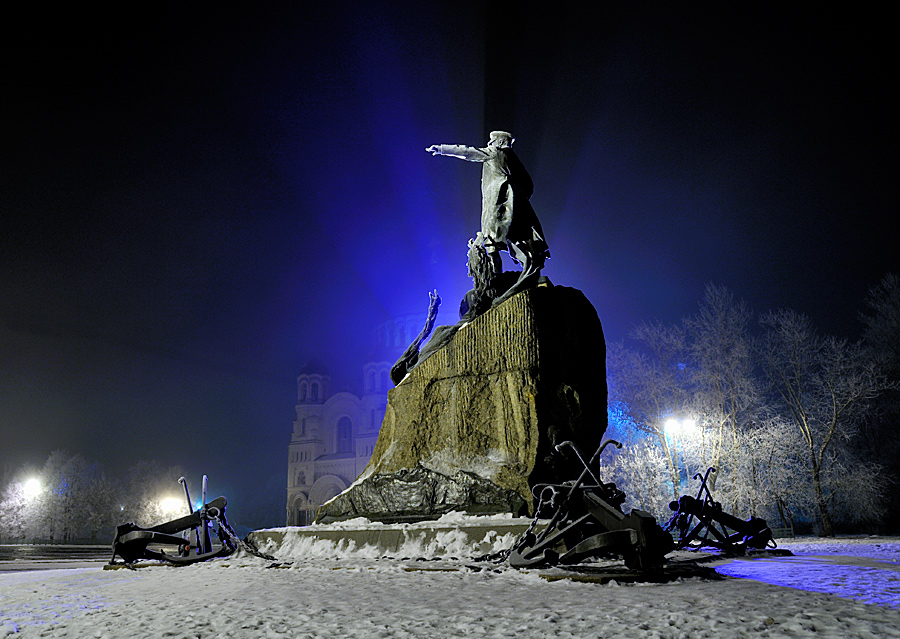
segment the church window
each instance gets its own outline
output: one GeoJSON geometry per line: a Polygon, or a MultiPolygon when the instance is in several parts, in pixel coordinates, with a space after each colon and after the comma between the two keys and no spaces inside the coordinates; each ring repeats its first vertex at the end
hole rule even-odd
{"type": "Polygon", "coordinates": [[[302,382],[300,385],[298,394],[299,402],[303,403],[306,401],[307,391],[307,386],[306,382],[302,382]]]}
{"type": "Polygon", "coordinates": [[[310,401],[317,402],[319,398],[319,387],[318,383],[313,382],[310,387],[310,401]]]}
{"type": "Polygon", "coordinates": [[[352,449],[352,423],[349,417],[344,416],[338,421],[337,430],[337,452],[350,452],[352,449]]]}

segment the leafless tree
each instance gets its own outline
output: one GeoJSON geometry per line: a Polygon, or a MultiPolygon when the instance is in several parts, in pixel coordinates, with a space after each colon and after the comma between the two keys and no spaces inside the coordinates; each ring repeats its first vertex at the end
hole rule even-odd
{"type": "Polygon", "coordinates": [[[0,494],[0,538],[9,541],[17,541],[25,538],[27,527],[27,501],[23,484],[18,481],[10,481],[0,494]]]}
{"type": "MultiPolygon", "coordinates": [[[[183,499],[183,490],[177,480],[185,474],[180,467],[164,467],[152,461],[140,461],[130,468],[124,491],[121,496],[122,506],[121,517],[123,521],[133,521],[142,526],[152,526],[163,522],[171,518],[171,514],[163,511],[161,504],[163,498],[183,499]]],[[[187,505],[185,504],[183,512],[178,512],[178,517],[187,513],[187,505]]]]}
{"type": "MultiPolygon", "coordinates": [[[[865,301],[867,312],[862,314],[860,318],[865,328],[863,339],[870,357],[878,363],[895,385],[900,381],[900,278],[895,274],[888,274],[875,286],[871,289],[865,301]]],[[[900,420],[900,391],[895,387],[888,390],[876,400],[876,412],[872,419],[867,421],[856,442],[860,457],[877,461],[884,466],[888,481],[895,486],[900,484],[900,429],[896,428],[900,420]]],[[[887,514],[883,522],[890,528],[900,527],[900,490],[886,490],[887,514]]]]}
{"type": "Polygon", "coordinates": [[[642,345],[643,351],[629,349],[620,343],[610,344],[608,350],[609,392],[611,402],[619,402],[636,428],[652,436],[660,448],[668,473],[673,497],[677,499],[680,489],[678,449],[667,438],[664,425],[667,418],[683,414],[690,402],[689,377],[687,370],[687,359],[689,355],[685,331],[681,327],[666,326],[660,323],[640,323],[630,335],[642,345]]]}
{"type": "Polygon", "coordinates": [[[606,481],[613,480],[619,489],[626,493],[625,510],[635,508],[649,512],[659,521],[667,519],[671,514],[668,507],[671,496],[669,492],[667,466],[662,452],[658,447],[645,439],[622,449],[615,454],[601,460],[601,476],[606,481]]]}
{"type": "Polygon", "coordinates": [[[89,462],[80,455],[57,450],[50,454],[40,473],[44,489],[35,501],[36,508],[35,517],[39,530],[37,536],[46,538],[53,542],[65,543],[84,538],[96,539],[100,529],[110,526],[112,505],[109,493],[110,489],[102,468],[99,464],[89,462]]]}
{"type": "Polygon", "coordinates": [[[672,497],[677,498],[681,495],[683,478],[713,467],[719,471],[711,476],[710,488],[714,491],[723,474],[727,472],[740,441],[737,432],[753,426],[761,411],[760,385],[753,371],[753,354],[749,329],[752,313],[743,302],[737,302],[727,288],[710,284],[707,288],[697,314],[684,320],[681,325],[667,326],[660,323],[641,323],[629,334],[639,347],[631,350],[622,344],[611,344],[609,358],[610,400],[619,403],[635,427],[653,436],[661,451],[669,474],[672,497]],[[695,433],[686,432],[674,437],[665,431],[666,419],[691,417],[699,426],[695,433]]]}
{"type": "Polygon", "coordinates": [[[864,341],[869,348],[874,359],[876,359],[889,376],[895,379],[900,378],[900,277],[894,274],[887,274],[876,286],[871,289],[865,301],[869,312],[861,314],[860,318],[865,326],[864,341]]]}
{"type": "Polygon", "coordinates": [[[778,414],[762,419],[751,427],[733,432],[736,442],[727,472],[723,475],[718,495],[721,501],[728,504],[729,511],[763,518],[769,521],[778,521],[785,526],[790,526],[796,516],[808,512],[807,501],[803,496],[811,492],[804,487],[808,482],[807,475],[804,471],[802,441],[797,432],[789,426],[778,414]]]}
{"type": "Polygon", "coordinates": [[[861,345],[830,337],[821,337],[806,316],[787,309],[766,313],[760,320],[766,332],[760,343],[760,353],[765,372],[780,401],[786,420],[800,433],[804,446],[807,473],[811,482],[817,517],[824,536],[834,536],[832,506],[838,487],[827,483],[834,464],[834,454],[838,442],[852,437],[870,405],[871,400],[889,384],[873,361],[866,357],[861,345]]]}
{"type": "Polygon", "coordinates": [[[88,478],[87,489],[80,500],[79,506],[83,521],[82,529],[85,529],[91,542],[99,541],[101,532],[111,540],[115,525],[119,523],[116,505],[117,492],[113,483],[109,480],[101,467],[97,464],[93,464],[90,470],[88,478]]]}
{"type": "Polygon", "coordinates": [[[720,472],[710,475],[711,488],[714,492],[719,477],[741,444],[740,432],[750,429],[760,418],[762,396],[758,380],[753,371],[753,355],[749,328],[753,315],[744,302],[735,300],[730,291],[723,286],[709,284],[697,314],[684,320],[690,343],[691,356],[690,377],[693,394],[692,405],[703,436],[704,456],[701,465],[715,467],[720,472]]]}

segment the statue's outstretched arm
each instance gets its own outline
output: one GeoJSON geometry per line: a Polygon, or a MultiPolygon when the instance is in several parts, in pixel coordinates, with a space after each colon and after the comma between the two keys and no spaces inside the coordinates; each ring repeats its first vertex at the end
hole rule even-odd
{"type": "Polygon", "coordinates": [[[441,155],[450,156],[474,162],[483,162],[489,159],[489,155],[482,149],[460,145],[432,145],[425,150],[433,155],[441,155]]]}

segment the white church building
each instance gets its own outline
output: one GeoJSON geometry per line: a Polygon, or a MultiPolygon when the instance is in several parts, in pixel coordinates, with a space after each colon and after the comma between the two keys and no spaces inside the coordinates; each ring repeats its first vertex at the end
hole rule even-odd
{"type": "Polygon", "coordinates": [[[363,368],[363,391],[361,397],[349,392],[330,393],[331,379],[323,365],[314,361],[303,368],[297,378],[297,394],[296,417],[288,450],[287,503],[286,525],[303,526],[312,523],[318,507],[350,486],[364,469],[371,457],[385,413],[388,389],[392,387],[389,375],[391,366],[418,333],[424,322],[424,316],[412,315],[382,323],[376,331],[376,349],[363,368]]]}

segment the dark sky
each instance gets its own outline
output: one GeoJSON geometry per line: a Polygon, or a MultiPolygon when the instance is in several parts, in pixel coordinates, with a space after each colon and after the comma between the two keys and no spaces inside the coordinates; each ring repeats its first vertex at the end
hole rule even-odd
{"type": "Polygon", "coordinates": [[[141,458],[181,465],[235,501],[256,499],[265,491],[283,494],[297,370],[313,356],[329,364],[337,388],[355,389],[378,322],[402,314],[423,313],[433,287],[444,297],[439,323],[455,323],[458,301],[469,286],[465,266],[466,240],[479,229],[479,166],[424,153],[436,142],[483,146],[491,129],[509,130],[536,184],[533,200],[554,255],[543,272],[555,283],[582,289],[599,311],[608,339],[619,339],[639,320],[675,321],[694,311],[708,281],[726,285],[758,311],[787,306],[809,314],[824,332],[857,338],[863,297],[884,274],[897,268],[894,200],[897,104],[887,16],[841,9],[711,5],[707,8],[600,2],[589,11],[545,4],[536,12],[492,2],[282,3],[262,7],[175,3],[124,13],[79,7],[29,9],[4,23],[0,300],[0,468],[39,463],[56,447],[83,454],[117,474],[141,458]]]}

